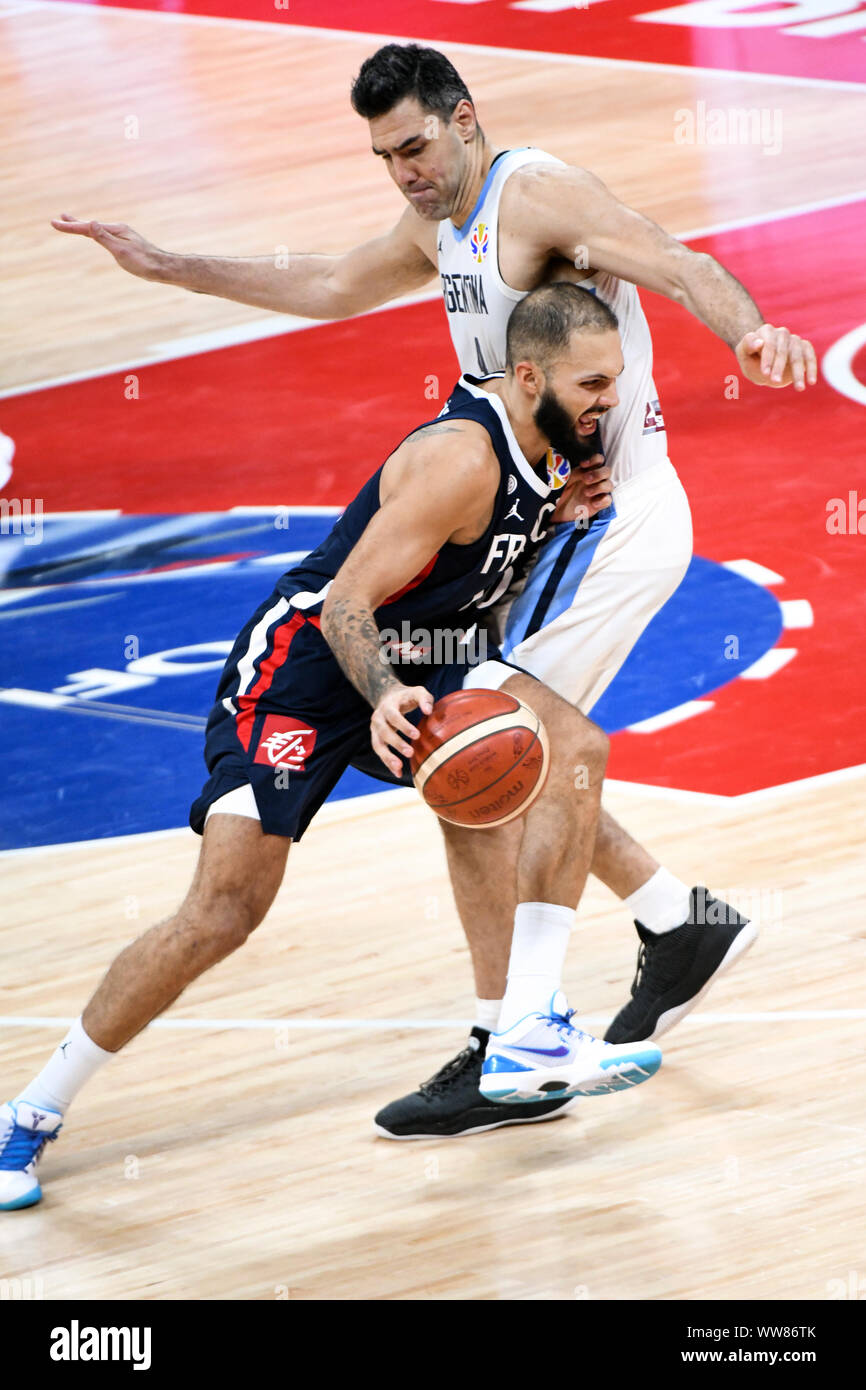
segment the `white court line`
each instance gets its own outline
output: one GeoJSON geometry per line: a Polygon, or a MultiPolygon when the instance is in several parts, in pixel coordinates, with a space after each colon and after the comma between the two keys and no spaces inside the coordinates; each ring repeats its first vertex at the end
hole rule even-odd
{"type": "Polygon", "coordinates": [[[298,504],[290,504],[256,505],[238,505],[227,509],[227,513],[235,515],[268,516],[277,514],[282,515],[286,513],[304,515],[328,515],[339,516],[345,510],[345,506],[330,505],[298,504]]]}
{"type": "MultiPolygon", "coordinates": [[[[60,387],[119,373],[139,370],[202,353],[346,321],[352,318],[363,318],[371,314],[441,299],[441,288],[435,285],[430,288],[381,304],[364,313],[341,320],[325,319],[305,319],[288,315],[252,320],[248,323],[156,343],[153,349],[134,359],[100,366],[0,390],[0,400],[60,387]]],[[[729,231],[760,225],[843,206],[866,199],[866,190],[798,205],[766,214],[759,214],[671,234],[680,241],[698,240],[729,231]]]]}
{"type": "MultiPolygon", "coordinates": [[[[553,50],[526,50],[460,41],[420,39],[416,36],[401,36],[306,25],[294,25],[273,21],[255,21],[225,17],[134,10],[114,4],[98,11],[100,17],[115,12],[153,20],[176,19],[214,27],[242,28],[247,32],[264,29],[294,36],[312,36],[334,40],[374,44],[423,42],[456,52],[528,61],[549,61],[568,66],[607,67],[627,71],[666,72],[778,84],[825,89],[863,91],[866,87],[864,83],[839,79],[813,78],[700,67],[627,59],[618,59],[563,53],[553,50]]],[[[69,3],[63,5],[63,10],[95,16],[93,6],[89,4],[69,3]]],[[[60,7],[50,4],[33,4],[32,9],[56,10],[60,7]]]]}
{"type": "MultiPolygon", "coordinates": [[[[353,819],[360,816],[367,818],[370,814],[395,808],[407,804],[424,805],[413,787],[393,787],[377,793],[370,793],[326,803],[316,815],[315,824],[324,824],[353,819]]],[[[0,861],[6,861],[12,856],[33,856],[41,854],[93,849],[114,846],[130,846],[142,843],[180,837],[198,841],[199,837],[186,825],[162,830],[46,845],[0,850],[0,861]]]]}
{"type": "Polygon", "coordinates": [[[822,373],[831,385],[838,391],[859,404],[866,405],[866,386],[855,377],[851,365],[855,354],[866,340],[866,325],[861,324],[846,334],[831,346],[826,353],[821,364],[822,373]]]}
{"type": "MultiPolygon", "coordinates": [[[[172,1019],[161,1018],[150,1022],[149,1028],[173,1030],[271,1031],[279,1029],[291,1029],[301,1031],[374,1031],[451,1029],[455,1031],[472,1026],[472,1019],[387,1018],[371,1019],[338,1017],[321,1019],[277,1018],[268,1019],[246,1018],[172,1019]]],[[[690,1025],[701,1024],[707,1025],[757,1023],[866,1021],[866,1009],[843,1009],[837,1010],[746,1012],[740,1013],[693,1013],[681,1021],[690,1025]]],[[[0,1016],[0,1028],[68,1028],[76,1021],[70,1017],[20,1016],[0,1016]]],[[[612,1015],[575,1016],[577,1027],[599,1027],[610,1023],[612,1015]]]]}
{"type": "Polygon", "coordinates": [[[0,688],[0,703],[38,709],[58,710],[91,715],[191,730],[202,734],[206,728],[207,716],[190,715],[180,712],[164,711],[87,699],[81,696],[20,688],[0,688]]]}
{"type": "Polygon", "coordinates": [[[799,599],[779,601],[784,629],[799,629],[811,627],[814,623],[814,616],[811,604],[808,600],[799,599]]]}
{"type": "MultiPolygon", "coordinates": [[[[0,620],[6,620],[18,618],[25,618],[35,613],[42,614],[109,601],[117,595],[106,594],[92,597],[40,605],[33,605],[28,608],[16,609],[0,612],[0,620]]],[[[6,594],[0,595],[0,606],[15,601],[20,601],[20,591],[16,591],[15,595],[11,596],[6,594]]],[[[49,591],[60,586],[51,585],[46,587],[49,591]]],[[[35,590],[31,589],[26,592],[32,595],[35,590]]]]}
{"type": "Polygon", "coordinates": [[[866,763],[786,782],[731,796],[632,782],[605,779],[605,786],[623,791],[681,803],[691,802],[713,804],[721,810],[726,807],[738,814],[768,800],[784,799],[822,787],[846,782],[866,776],[866,763]]]}
{"type": "MultiPolygon", "coordinates": [[[[866,776],[866,763],[732,796],[609,779],[605,783],[607,788],[646,799],[683,804],[706,804],[738,816],[757,803],[786,798],[822,786],[842,783],[866,776]]],[[[23,857],[107,848],[112,846],[132,847],[136,844],[185,836],[191,843],[195,833],[186,825],[162,830],[11,849],[0,850],[0,862],[6,862],[16,856],[23,857]]],[[[315,824],[326,824],[396,809],[403,805],[423,805],[414,788],[395,787],[379,792],[328,803],[317,813],[315,824]]]]}
{"type": "MultiPolygon", "coordinates": [[[[155,344],[152,350],[135,359],[41,380],[23,386],[0,389],[0,400],[124,372],[131,372],[211,351],[293,333],[347,320],[319,319],[304,319],[289,315],[277,315],[275,310],[276,317],[257,319],[241,325],[178,338],[155,344]]],[[[402,297],[375,307],[366,313],[377,313],[442,298],[441,289],[437,286],[428,290],[402,297]]],[[[255,511],[250,508],[238,508],[232,510],[255,511]]],[[[363,318],[366,314],[349,317],[363,318]]],[[[435,273],[431,265],[431,276],[435,273]]]]}
{"type": "Polygon", "coordinates": [[[776,674],[788,664],[798,653],[798,649],[777,647],[770,649],[738,675],[740,679],[751,680],[766,679],[776,674]]]}
{"type": "Polygon", "coordinates": [[[657,715],[633,723],[626,726],[626,731],[634,733],[653,733],[682,722],[714,708],[716,703],[711,700],[691,700],[670,708],[657,715]]]}
{"type": "Polygon", "coordinates": [[[786,582],[783,577],[772,570],[749,559],[739,559],[721,562],[723,567],[748,579],[759,585],[765,586],[772,586],[786,582]]]}
{"type": "Polygon", "coordinates": [[[799,216],[849,205],[863,200],[866,196],[866,189],[845,194],[792,206],[777,212],[753,215],[714,224],[704,228],[693,229],[675,234],[679,240],[685,241],[702,239],[709,236],[769,223],[791,217],[799,216]]]}

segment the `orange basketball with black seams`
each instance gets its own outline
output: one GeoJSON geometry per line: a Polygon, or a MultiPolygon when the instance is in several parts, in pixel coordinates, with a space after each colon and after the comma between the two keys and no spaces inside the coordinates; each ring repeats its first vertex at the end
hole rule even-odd
{"type": "Polygon", "coordinates": [[[498,690],[463,690],[448,695],[437,701],[431,714],[422,718],[410,763],[415,786],[437,816],[466,827],[487,828],[506,823],[523,814],[542,791],[549,767],[549,750],[546,732],[540,718],[518,698],[498,690]]]}

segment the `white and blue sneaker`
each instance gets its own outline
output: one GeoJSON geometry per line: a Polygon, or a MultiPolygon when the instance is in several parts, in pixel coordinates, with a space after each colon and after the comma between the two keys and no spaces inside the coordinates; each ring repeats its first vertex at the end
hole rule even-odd
{"type": "Polygon", "coordinates": [[[62,1126],[63,1116],[59,1113],[23,1102],[0,1105],[0,1210],[14,1210],[34,1205],[42,1199],[42,1191],[35,1170],[46,1143],[56,1138],[62,1126]]]}
{"type": "Polygon", "coordinates": [[[652,1042],[616,1045],[605,1042],[571,1025],[573,1013],[561,991],[552,996],[549,1014],[534,1013],[526,1016],[504,1032],[491,1034],[481,1075],[480,1090],[488,1100],[512,1103],[584,1095],[599,1095],[634,1087],[650,1079],[660,1067],[663,1054],[652,1042]]]}

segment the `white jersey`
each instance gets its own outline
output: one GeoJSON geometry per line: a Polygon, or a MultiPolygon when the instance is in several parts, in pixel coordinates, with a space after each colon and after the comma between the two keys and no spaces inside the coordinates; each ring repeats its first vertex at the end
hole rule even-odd
{"type": "MultiPolygon", "coordinates": [[[[541,150],[531,147],[502,153],[491,166],[474,209],[460,229],[448,218],[438,224],[438,263],[450,331],[462,372],[483,376],[505,368],[506,325],[513,308],[528,293],[508,286],[499,272],[498,245],[499,204],[506,181],[517,168],[542,163],[565,166],[561,160],[541,150]]],[[[601,271],[579,282],[605,302],[618,317],[625,369],[616,382],[620,404],[602,417],[599,425],[604,454],[616,485],[667,458],[665,427],[652,374],[652,340],[635,285],[601,271]]]]}

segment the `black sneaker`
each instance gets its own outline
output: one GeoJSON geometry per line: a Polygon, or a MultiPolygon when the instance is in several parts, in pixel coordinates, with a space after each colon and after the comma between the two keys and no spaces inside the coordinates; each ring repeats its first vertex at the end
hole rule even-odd
{"type": "Polygon", "coordinates": [[[705,887],[692,888],[689,918],[683,925],[661,934],[654,934],[636,920],[635,924],[642,943],[638,955],[637,970],[631,989],[632,998],[617,1014],[605,1034],[605,1040],[614,1043],[627,1043],[658,1038],[678,1023],[705,995],[716,978],[733,965],[755,940],[758,928],[732,907],[710,895],[705,887]]]}
{"type": "Polygon", "coordinates": [[[486,1099],[479,1091],[482,1064],[489,1037],[488,1030],[473,1027],[465,1048],[414,1093],[390,1103],[376,1115],[374,1123],[377,1133],[389,1139],[408,1139],[457,1136],[482,1132],[505,1126],[558,1118],[575,1102],[575,1098],[525,1103],[494,1102],[486,1099]]]}

